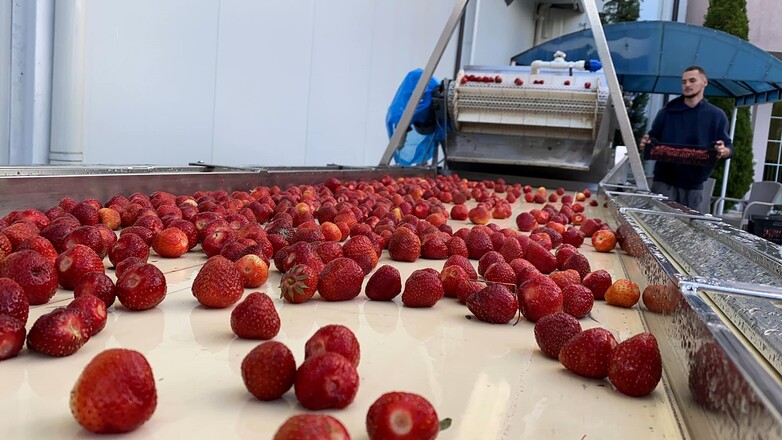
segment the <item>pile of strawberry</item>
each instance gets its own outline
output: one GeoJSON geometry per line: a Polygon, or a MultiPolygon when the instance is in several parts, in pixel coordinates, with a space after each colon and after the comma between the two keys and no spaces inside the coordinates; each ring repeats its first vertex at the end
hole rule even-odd
{"type": "Polygon", "coordinates": [[[28,349],[52,356],[71,355],[106,325],[106,310],[118,300],[126,311],[144,311],[155,307],[166,298],[166,276],[148,260],[152,251],[164,258],[176,258],[199,248],[208,258],[192,284],[192,294],[206,308],[233,308],[230,325],[238,337],[267,340],[278,334],[281,322],[271,297],[258,291],[244,297],[245,290],[265,284],[272,264],[282,275],[278,293],[283,300],[297,305],[318,295],[325,301],[349,301],[361,294],[364,278],[372,273],[363,291],[370,300],[391,301],[401,294],[401,302],[407,307],[432,307],[445,296],[462,302],[478,320],[507,325],[519,313],[532,322],[562,311],[578,319],[589,314],[595,299],[630,308],[638,301],[637,290],[628,280],[613,281],[605,270],[592,271],[586,257],[577,251],[588,237],[597,251],[611,252],[623,238],[600,220],[586,217],[582,203],[591,197],[588,189],[571,196],[560,189],[546,197],[546,189],[496,181],[470,182],[453,175],[434,178],[386,178],[368,182],[342,182],[333,177],[318,185],[258,187],[250,191],[200,191],[191,195],[176,195],[162,191],[149,194],[116,195],[104,203],[91,198],[80,202],[67,197],[46,211],[29,209],[11,212],[0,220],[0,360],[17,356],[27,339],[28,349]],[[59,288],[75,292],[72,304],[39,317],[27,333],[25,328],[30,305],[46,304],[59,288]],[[445,260],[440,272],[432,268],[415,270],[404,282],[394,266],[376,267],[384,249],[393,261],[445,260]],[[510,218],[512,204],[523,195],[526,201],[544,205],[516,216],[517,229],[499,227],[490,220],[510,218]],[[453,231],[447,219],[468,220],[474,225],[453,231]],[[106,273],[105,258],[115,270],[116,284],[106,273]],[[473,198],[478,203],[470,210],[464,203],[473,198]],[[454,203],[449,213],[444,203],[454,203]],[[477,273],[471,260],[477,260],[477,273]]]}

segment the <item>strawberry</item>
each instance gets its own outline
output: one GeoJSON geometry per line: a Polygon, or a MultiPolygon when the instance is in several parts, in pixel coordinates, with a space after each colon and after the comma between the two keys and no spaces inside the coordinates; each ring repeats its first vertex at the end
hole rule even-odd
{"type": "Polygon", "coordinates": [[[429,234],[423,237],[421,245],[421,257],[427,259],[443,260],[448,258],[449,254],[447,245],[441,236],[434,234],[429,234]]]}
{"type": "Polygon", "coordinates": [[[281,325],[280,317],[270,297],[264,293],[260,292],[254,292],[250,294],[232,310],[230,321],[232,331],[240,338],[249,339],[257,339],[266,340],[274,338],[279,332],[281,325]]]}
{"type": "Polygon", "coordinates": [[[572,269],[568,269],[566,270],[554,272],[548,276],[562,289],[568,286],[575,284],[580,284],[581,278],[579,274],[576,270],[572,269]]]}
{"type": "MultiPolygon", "coordinates": [[[[128,257],[117,264],[115,268],[115,275],[117,279],[121,278],[125,271],[126,271],[132,267],[144,264],[146,264],[146,260],[143,260],[137,257],[128,257]]],[[[80,280],[88,276],[86,273],[80,280]]]]}
{"type": "Polygon", "coordinates": [[[511,239],[505,241],[499,251],[499,252],[508,264],[513,260],[517,258],[523,258],[524,254],[524,250],[521,245],[517,239],[511,239]]]}
{"type": "Polygon", "coordinates": [[[360,266],[354,261],[348,258],[341,257],[333,260],[326,265],[318,277],[318,290],[321,297],[327,301],[345,301],[355,298],[361,291],[364,275],[360,266]]]}
{"type": "Polygon", "coordinates": [[[577,319],[570,315],[562,312],[558,312],[546,316],[537,321],[534,327],[534,333],[536,341],[543,354],[552,359],[559,359],[559,355],[562,348],[569,339],[582,331],[581,326],[577,319]]]}
{"type": "Polygon", "coordinates": [[[132,267],[124,271],[116,284],[116,295],[122,305],[129,310],[138,311],[150,309],[158,305],[165,298],[167,290],[166,280],[164,275],[155,265],[144,263],[132,267]]]}
{"type": "Polygon", "coordinates": [[[388,245],[389,256],[392,260],[399,261],[404,261],[411,262],[415,261],[419,258],[421,251],[421,243],[419,237],[413,232],[407,228],[399,227],[392,235],[389,240],[388,245]]]}
{"type": "Polygon", "coordinates": [[[101,259],[105,257],[108,251],[107,244],[104,240],[100,230],[93,226],[81,226],[72,231],[65,239],[64,244],[65,248],[69,249],[78,244],[84,245],[92,249],[101,259]]]}
{"type": "Polygon", "coordinates": [[[296,373],[296,364],[293,354],[287,346],[277,341],[267,341],[255,347],[246,355],[241,364],[241,372],[244,385],[253,396],[262,401],[269,401],[278,399],[293,386],[296,373]]]}
{"type": "Polygon", "coordinates": [[[444,295],[444,290],[439,275],[436,271],[434,273],[430,272],[425,269],[420,269],[415,271],[406,279],[402,299],[403,304],[408,307],[433,307],[444,295]]]}
{"type": "Polygon", "coordinates": [[[305,439],[350,440],[350,434],[341,422],[337,419],[331,416],[323,414],[299,414],[291,417],[284,422],[278,429],[272,440],[300,440],[305,439]]]}
{"type": "Polygon", "coordinates": [[[546,274],[553,272],[557,267],[556,257],[541,245],[533,241],[529,245],[525,254],[525,259],[534,265],[541,273],[546,274]]]}
{"type": "Polygon", "coordinates": [[[559,355],[559,360],[567,369],[576,374],[587,378],[602,379],[608,375],[611,354],[617,343],[614,337],[608,330],[601,328],[592,328],[577,334],[568,340],[562,348],[559,355]]]}
{"type": "Polygon", "coordinates": [[[143,354],[133,350],[115,348],[104,351],[95,356],[86,366],[77,380],[71,392],[70,401],[70,409],[77,422],[90,432],[104,434],[129,432],[139,427],[151,417],[157,407],[157,392],[152,369],[143,354]]]}
{"type": "Polygon", "coordinates": [[[315,249],[316,252],[321,259],[324,264],[326,264],[332,260],[339,257],[343,257],[343,251],[341,245],[335,241],[328,241],[319,243],[318,243],[315,249]]]}
{"type": "Polygon", "coordinates": [[[388,265],[383,265],[375,271],[368,281],[365,288],[365,293],[368,298],[372,300],[383,301],[390,301],[401,293],[402,288],[400,272],[392,266],[388,265]]]}
{"type": "Polygon", "coordinates": [[[516,284],[516,275],[512,267],[507,263],[503,261],[500,261],[489,266],[489,267],[484,274],[484,277],[487,282],[490,282],[506,284],[506,287],[514,288],[516,284]]]}
{"type": "Polygon", "coordinates": [[[469,279],[467,274],[463,268],[457,265],[451,265],[443,268],[440,274],[440,278],[443,286],[444,296],[448,297],[457,298],[458,286],[460,281],[469,279]]]}
{"type": "Polygon", "coordinates": [[[639,287],[635,282],[627,279],[619,279],[610,286],[605,293],[604,298],[607,304],[613,305],[626,308],[630,308],[637,303],[641,295],[639,287]]]}
{"type": "Polygon", "coordinates": [[[25,325],[20,321],[8,315],[0,314],[0,361],[14,357],[20,352],[24,345],[26,333],[25,325]]]}
{"type": "Polygon", "coordinates": [[[136,235],[141,238],[148,248],[151,246],[155,233],[148,228],[140,226],[129,226],[122,229],[120,233],[120,237],[117,241],[126,235],[136,235]]]}
{"type": "Polygon", "coordinates": [[[517,298],[508,288],[503,285],[497,284],[490,284],[468,298],[466,303],[469,310],[480,320],[486,322],[500,324],[506,324],[512,320],[516,315],[519,307],[517,298]]]}
{"type": "Polygon", "coordinates": [[[563,299],[563,311],[568,314],[576,318],[581,318],[587,315],[591,310],[594,304],[594,297],[591,291],[583,285],[577,284],[572,284],[562,289],[563,299]]]}
{"type": "Polygon", "coordinates": [[[660,381],[662,373],[662,361],[657,342],[651,333],[645,332],[636,335],[622,342],[615,347],[610,357],[608,377],[611,382],[620,392],[633,397],[642,397],[652,392],[660,381]]]}
{"type": "Polygon", "coordinates": [[[68,356],[74,353],[84,345],[90,337],[89,327],[84,316],[80,311],[74,309],[58,308],[53,311],[39,317],[34,323],[27,336],[27,345],[29,349],[54,357],[61,357],[68,356]]]}
{"type": "Polygon", "coordinates": [[[484,276],[487,270],[492,264],[500,262],[505,262],[504,258],[499,252],[493,251],[489,251],[484,254],[478,259],[478,266],[477,271],[479,275],[484,276]]]}
{"type": "Polygon", "coordinates": [[[237,269],[240,273],[242,278],[243,287],[248,288],[254,288],[262,286],[268,279],[268,264],[260,256],[253,254],[248,254],[239,258],[234,264],[237,269]]]}
{"type": "Polygon", "coordinates": [[[563,311],[563,296],[560,288],[548,277],[542,274],[534,277],[527,281],[520,287],[519,304],[522,315],[529,321],[535,322],[547,315],[563,311]]]}
{"type": "Polygon", "coordinates": [[[28,318],[30,308],[28,299],[20,285],[10,278],[0,278],[0,315],[6,315],[15,319],[21,322],[22,326],[26,325],[28,318]]]}
{"type": "Polygon", "coordinates": [[[457,265],[463,269],[466,273],[468,277],[473,280],[477,280],[478,275],[475,269],[470,261],[465,256],[459,255],[451,255],[446,261],[443,266],[443,269],[452,265],[457,265]]]}
{"type": "Polygon", "coordinates": [[[516,276],[516,285],[519,286],[528,280],[540,273],[534,265],[525,259],[521,258],[518,258],[511,261],[510,265],[514,272],[516,276]]]}
{"type": "Polygon", "coordinates": [[[563,270],[573,269],[577,271],[582,279],[588,275],[591,270],[589,262],[587,258],[583,254],[577,253],[572,255],[566,259],[563,265],[563,270]]]}
{"type": "Polygon", "coordinates": [[[397,439],[402,440],[406,439],[415,440],[431,440],[437,438],[440,428],[437,412],[428,400],[418,394],[403,392],[390,392],[382,395],[370,406],[366,418],[366,425],[370,440],[392,440],[397,439]]]}
{"type": "Polygon", "coordinates": [[[202,266],[192,284],[191,291],[200,304],[210,308],[225,308],[235,303],[240,300],[244,292],[242,276],[231,261],[221,255],[216,255],[209,258],[206,263],[202,266]]]}
{"type": "Polygon", "coordinates": [[[486,286],[482,283],[474,280],[467,279],[465,280],[460,280],[457,285],[456,290],[457,298],[461,303],[466,304],[470,297],[474,294],[482,290],[486,286]]]}
{"type": "Polygon", "coordinates": [[[37,252],[49,260],[54,264],[58,255],[58,253],[54,246],[49,240],[42,236],[36,236],[19,244],[17,250],[29,249],[37,252]]]}
{"type": "Polygon", "coordinates": [[[294,388],[296,397],[304,408],[311,410],[332,409],[341,409],[352,403],[358,390],[359,382],[359,377],[356,369],[350,361],[342,355],[331,352],[325,352],[306,359],[297,370],[294,388]]]}
{"type": "Polygon", "coordinates": [[[468,255],[470,259],[478,260],[486,253],[494,250],[490,236],[482,230],[473,228],[466,237],[465,241],[468,251],[468,255]]]}
{"type": "Polygon", "coordinates": [[[22,250],[10,254],[0,261],[0,277],[11,278],[23,289],[30,305],[39,305],[48,302],[56,293],[58,281],[56,271],[51,261],[32,250],[22,250]]]}
{"type": "Polygon", "coordinates": [[[0,232],[0,261],[12,252],[12,245],[10,241],[6,235],[0,232]]]}
{"type": "Polygon", "coordinates": [[[362,271],[366,274],[370,272],[377,264],[378,258],[372,242],[367,236],[359,235],[353,237],[346,241],[342,248],[343,256],[354,260],[362,267],[362,271]]]}
{"type": "Polygon", "coordinates": [[[120,236],[117,241],[109,249],[108,256],[111,263],[115,267],[124,260],[131,257],[135,257],[140,259],[145,262],[148,260],[150,251],[149,246],[139,235],[131,233],[120,236]]]}
{"type": "Polygon", "coordinates": [[[175,227],[169,227],[156,234],[152,241],[152,247],[155,252],[162,257],[167,258],[175,258],[185,254],[189,249],[189,239],[186,233],[175,227]]]}
{"type": "Polygon", "coordinates": [[[318,275],[311,266],[300,264],[295,264],[292,268],[282,275],[279,288],[281,293],[280,297],[286,301],[291,303],[298,304],[310,299],[315,293],[317,289],[318,279],[318,275]]]}
{"type": "Polygon", "coordinates": [[[584,235],[578,228],[570,226],[562,235],[562,240],[563,244],[567,244],[571,245],[576,248],[580,247],[583,243],[584,239],[584,235]]]}
{"type": "Polygon", "coordinates": [[[449,257],[454,256],[460,256],[466,258],[469,256],[469,252],[467,248],[466,244],[462,238],[454,236],[448,240],[446,244],[448,249],[448,253],[449,257]]]}
{"type": "Polygon", "coordinates": [[[564,264],[567,259],[572,255],[578,253],[578,251],[576,247],[570,244],[565,243],[556,249],[555,255],[557,262],[557,268],[560,270],[564,270],[564,264]]]}
{"type": "Polygon", "coordinates": [[[55,265],[58,275],[59,282],[62,287],[69,290],[73,290],[76,282],[83,275],[90,272],[106,272],[102,260],[94,250],[84,245],[78,244],[73,247],[60,254],[57,258],[55,265]]]}
{"type": "Polygon", "coordinates": [[[309,358],[324,352],[333,352],[342,355],[352,363],[354,367],[358,367],[360,359],[360,347],[355,335],[349,328],[341,325],[327,325],[319,329],[309,338],[305,344],[305,359],[309,358]]]}
{"type": "Polygon", "coordinates": [[[642,294],[642,300],[647,309],[655,313],[665,313],[669,314],[675,312],[678,306],[680,294],[676,288],[670,285],[661,285],[649,284],[644,290],[642,294]]]}
{"type": "Polygon", "coordinates": [[[582,284],[593,292],[595,300],[603,300],[605,297],[605,293],[612,284],[612,280],[611,275],[606,271],[601,269],[587,274],[583,279],[582,284]]]}
{"type": "Polygon", "coordinates": [[[16,250],[20,243],[39,235],[40,230],[31,222],[20,221],[12,224],[1,231],[8,239],[12,245],[12,249],[16,250]]]}
{"type": "Polygon", "coordinates": [[[91,294],[83,294],[70,302],[67,306],[68,309],[75,309],[83,313],[90,335],[93,336],[101,331],[105,327],[107,320],[106,304],[102,300],[91,294]]]}

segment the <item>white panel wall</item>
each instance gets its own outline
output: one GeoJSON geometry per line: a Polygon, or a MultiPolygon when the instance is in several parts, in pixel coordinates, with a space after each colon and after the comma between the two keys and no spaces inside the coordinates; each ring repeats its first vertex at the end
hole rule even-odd
{"type": "Polygon", "coordinates": [[[219,0],[101,0],[87,4],[85,52],[84,162],[108,164],[144,163],[181,165],[193,160],[210,160],[212,147],[217,32],[219,0]]]}
{"type": "MultiPolygon", "coordinates": [[[[297,1],[269,0],[103,0],[88,3],[85,51],[85,163],[123,164],[144,163],[179,165],[198,160],[229,165],[323,165],[329,163],[352,165],[376,165],[388,142],[384,121],[387,108],[406,72],[425,65],[456,0],[301,0],[297,1]]],[[[500,0],[482,0],[476,62],[488,64],[506,64],[510,56],[531,46],[531,1],[517,1],[510,9],[500,0]]],[[[434,75],[439,79],[454,76],[455,35],[434,75]]]]}

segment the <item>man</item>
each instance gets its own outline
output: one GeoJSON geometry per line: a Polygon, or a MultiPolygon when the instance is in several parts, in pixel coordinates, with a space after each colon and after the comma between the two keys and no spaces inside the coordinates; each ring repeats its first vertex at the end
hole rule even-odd
{"type": "MultiPolygon", "coordinates": [[[[653,137],[660,144],[671,145],[716,146],[718,160],[731,157],[733,153],[732,143],[728,133],[728,121],[724,112],[704,99],[704,92],[708,83],[705,70],[697,65],[686,68],[682,76],[682,95],[671,101],[658,113],[649,132],[641,141],[639,146],[642,151],[653,137]]],[[[697,210],[703,199],[703,183],[709,178],[713,167],[678,164],[658,161],[655,165],[651,191],[667,196],[671,200],[697,210]]]]}

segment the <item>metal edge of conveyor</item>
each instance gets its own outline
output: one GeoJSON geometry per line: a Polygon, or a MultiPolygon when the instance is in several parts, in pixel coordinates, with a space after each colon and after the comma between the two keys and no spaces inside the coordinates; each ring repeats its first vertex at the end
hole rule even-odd
{"type": "Polygon", "coordinates": [[[754,349],[743,341],[705,298],[704,292],[679,286],[684,276],[630,212],[619,212],[627,204],[609,196],[609,211],[613,216],[623,236],[624,244],[620,253],[627,277],[639,283],[642,291],[650,285],[661,289],[670,301],[671,309],[663,313],[654,313],[639,304],[639,312],[647,329],[656,336],[663,359],[666,389],[675,404],[676,415],[690,438],[782,438],[782,390],[778,374],[754,349]],[[713,387],[705,393],[694,393],[693,389],[704,390],[696,385],[705,382],[713,387]],[[705,357],[712,360],[712,364],[695,364],[705,357]]]}
{"type": "Polygon", "coordinates": [[[104,201],[117,194],[128,196],[137,192],[147,194],[160,190],[178,194],[191,194],[197,191],[248,191],[260,185],[286,187],[292,185],[319,184],[329,177],[335,177],[341,180],[364,180],[381,179],[388,175],[394,177],[436,177],[435,169],[422,167],[375,167],[359,168],[337,167],[269,167],[260,172],[236,171],[205,171],[200,167],[14,167],[14,174],[0,172],[0,216],[19,209],[49,209],[67,196],[79,200],[93,198],[104,201]],[[137,173],[131,170],[144,170],[137,173]]]}

